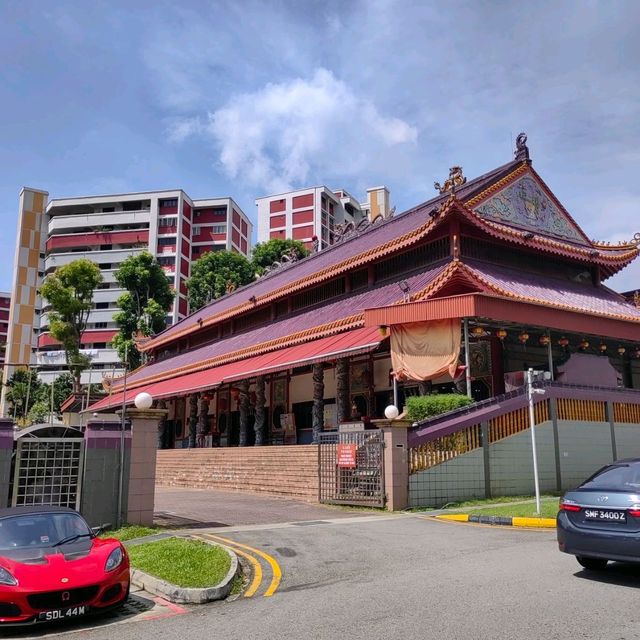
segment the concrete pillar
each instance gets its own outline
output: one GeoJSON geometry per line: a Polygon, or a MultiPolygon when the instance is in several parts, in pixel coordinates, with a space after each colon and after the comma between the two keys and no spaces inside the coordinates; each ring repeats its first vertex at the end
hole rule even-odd
{"type": "Polygon", "coordinates": [[[160,409],[151,409],[145,410],[134,408],[127,408],[126,417],[131,423],[131,455],[128,490],[127,495],[127,513],[125,521],[130,524],[153,525],[153,519],[156,473],[157,443],[157,431],[160,420],[166,415],[167,411],[160,409]]]}
{"type": "Polygon", "coordinates": [[[9,506],[9,489],[11,469],[11,461],[14,445],[14,424],[12,420],[0,418],[0,509],[9,506]]]}
{"type": "Polygon", "coordinates": [[[118,522],[126,522],[131,442],[131,432],[127,426],[123,434],[120,421],[89,420],[84,433],[85,445],[85,456],[81,491],[80,510],[91,526],[100,526],[107,523],[116,528],[118,522]],[[121,517],[118,517],[118,502],[121,456],[121,444],[124,444],[124,454],[122,458],[124,463],[123,474],[121,517]]]}
{"type": "Polygon", "coordinates": [[[408,505],[408,486],[409,480],[408,457],[408,429],[413,421],[401,420],[374,420],[373,422],[380,428],[383,434],[385,446],[384,451],[384,469],[386,504],[388,510],[395,511],[406,509],[408,505]]]}

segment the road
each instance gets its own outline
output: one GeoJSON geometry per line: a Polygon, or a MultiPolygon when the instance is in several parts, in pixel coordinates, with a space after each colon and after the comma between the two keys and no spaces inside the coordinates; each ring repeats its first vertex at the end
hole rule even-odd
{"type": "MultiPolygon", "coordinates": [[[[113,640],[114,636],[129,640],[270,639],[373,639],[544,638],[591,638],[602,640],[640,638],[640,610],[637,605],[640,583],[640,570],[614,565],[599,577],[582,571],[574,559],[556,551],[554,530],[536,531],[432,521],[417,515],[402,516],[380,515],[276,525],[257,525],[213,530],[214,534],[262,551],[276,559],[282,571],[282,581],[272,597],[263,597],[272,580],[268,564],[263,559],[264,577],[253,597],[192,608],[185,614],[82,631],[83,640],[113,640]]],[[[77,633],[61,633],[58,638],[78,639],[77,633]]]]}

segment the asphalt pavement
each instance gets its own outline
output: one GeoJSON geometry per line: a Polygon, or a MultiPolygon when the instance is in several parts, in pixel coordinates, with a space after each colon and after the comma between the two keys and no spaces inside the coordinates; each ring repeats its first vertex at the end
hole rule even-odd
{"type": "MultiPolygon", "coordinates": [[[[405,516],[380,515],[317,520],[277,525],[226,527],[223,537],[276,560],[283,575],[272,595],[265,597],[265,587],[256,590],[252,597],[191,608],[183,615],[125,623],[81,632],[86,640],[113,640],[114,636],[132,640],[277,639],[379,639],[546,638],[573,638],[606,640],[640,638],[640,611],[637,605],[640,583],[640,570],[615,564],[599,576],[582,570],[573,558],[557,552],[553,530],[526,530],[435,521],[413,514],[405,516]]],[[[264,585],[274,584],[264,561],[264,585]]],[[[73,639],[76,634],[63,633],[57,637],[73,639]]],[[[218,528],[211,534],[222,536],[218,528]]]]}

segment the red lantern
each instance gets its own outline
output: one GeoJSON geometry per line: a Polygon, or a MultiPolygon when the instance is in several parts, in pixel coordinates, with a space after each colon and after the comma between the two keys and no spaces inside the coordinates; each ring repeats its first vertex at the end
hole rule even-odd
{"type": "Polygon", "coordinates": [[[529,337],[529,334],[524,331],[520,333],[518,337],[519,341],[524,345],[528,341],[529,337]]]}
{"type": "Polygon", "coordinates": [[[550,341],[550,338],[547,334],[540,336],[539,340],[539,344],[542,346],[546,346],[549,345],[550,341]]]}
{"type": "Polygon", "coordinates": [[[569,340],[564,336],[562,336],[558,341],[558,343],[561,347],[566,348],[569,344],[569,340]]]}
{"type": "Polygon", "coordinates": [[[607,346],[604,342],[600,343],[599,348],[600,352],[604,354],[607,350],[607,346]]]}
{"type": "Polygon", "coordinates": [[[626,352],[626,348],[623,346],[619,346],[617,349],[618,354],[622,357],[625,353],[626,352]]]}
{"type": "Polygon", "coordinates": [[[506,330],[503,328],[501,328],[496,331],[496,335],[502,342],[506,338],[508,334],[506,330]]]}
{"type": "Polygon", "coordinates": [[[585,339],[581,339],[583,340],[579,343],[579,348],[582,350],[586,350],[589,346],[589,342],[585,339]]]}

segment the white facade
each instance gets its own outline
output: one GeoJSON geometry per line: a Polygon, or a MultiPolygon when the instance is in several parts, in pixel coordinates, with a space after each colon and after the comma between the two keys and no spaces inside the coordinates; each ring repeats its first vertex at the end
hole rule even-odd
{"type": "Polygon", "coordinates": [[[356,225],[365,217],[374,218],[379,214],[385,217],[389,214],[389,191],[385,186],[367,189],[367,202],[361,204],[345,190],[332,190],[325,186],[317,186],[279,194],[267,196],[256,199],[258,227],[257,242],[265,242],[273,238],[289,238],[302,241],[308,248],[312,248],[315,239],[318,239],[320,250],[332,244],[341,225],[352,223],[356,225]]]}

